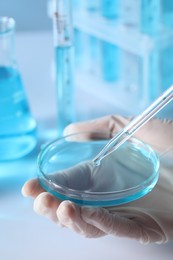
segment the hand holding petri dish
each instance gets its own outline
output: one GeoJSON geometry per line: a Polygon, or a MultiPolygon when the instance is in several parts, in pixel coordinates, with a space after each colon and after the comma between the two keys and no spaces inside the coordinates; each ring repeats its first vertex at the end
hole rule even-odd
{"type": "Polygon", "coordinates": [[[38,159],[39,171],[39,179],[43,188],[62,200],[70,200],[81,205],[103,206],[105,207],[123,204],[138,199],[151,191],[157,182],[159,175],[159,160],[154,150],[149,146],[131,136],[149,120],[173,99],[173,87],[171,87],[140,115],[131,122],[108,142],[107,140],[98,137],[105,133],[97,132],[79,133],[63,137],[45,146],[41,152],[38,159]]]}

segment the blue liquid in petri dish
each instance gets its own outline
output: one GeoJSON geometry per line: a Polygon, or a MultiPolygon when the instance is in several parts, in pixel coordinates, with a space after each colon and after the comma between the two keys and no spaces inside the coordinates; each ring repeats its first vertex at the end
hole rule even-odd
{"type": "Polygon", "coordinates": [[[90,141],[83,142],[80,138],[84,134],[76,134],[76,137],[79,136],[79,141],[75,142],[72,138],[69,142],[68,137],[64,139],[63,138],[51,143],[42,150],[38,159],[38,166],[39,168],[38,175],[40,182],[44,189],[48,191],[61,200],[70,200],[80,205],[101,206],[109,207],[124,204],[141,198],[153,189],[157,182],[159,174],[159,161],[157,156],[153,150],[147,145],[134,138],[127,142],[113,153],[109,156],[103,159],[99,167],[94,165],[92,160],[104,146],[108,142],[104,140],[90,141]]]}
{"type": "Polygon", "coordinates": [[[0,161],[16,159],[22,157],[27,154],[35,147],[36,143],[36,124],[35,120],[31,116],[27,101],[22,82],[19,72],[15,69],[10,67],[5,67],[1,66],[0,69],[0,161]]]}

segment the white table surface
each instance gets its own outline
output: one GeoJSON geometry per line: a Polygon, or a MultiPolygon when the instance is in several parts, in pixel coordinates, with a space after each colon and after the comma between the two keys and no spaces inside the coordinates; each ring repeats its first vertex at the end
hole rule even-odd
{"type": "MultiPolygon", "coordinates": [[[[125,260],[129,259],[152,260],[173,260],[173,243],[168,243],[164,245],[150,245],[144,246],[135,241],[122,238],[110,237],[111,236],[98,239],[88,239],[80,236],[65,228],[61,228],[40,216],[36,215],[32,210],[32,200],[23,198],[21,194],[21,187],[26,180],[36,175],[36,160],[40,144],[48,141],[56,136],[56,97],[54,85],[51,78],[51,65],[53,57],[52,40],[52,36],[51,32],[32,32],[17,34],[17,53],[18,61],[25,85],[32,112],[38,122],[39,138],[38,146],[31,154],[20,160],[8,163],[0,163],[0,259],[5,260],[47,260],[51,259],[76,260],[94,260],[96,259],[103,260],[107,259],[112,260],[125,260]]],[[[109,113],[114,110],[106,104],[101,104],[92,100],[92,98],[79,91],[79,104],[78,119],[80,120],[109,113]]]]}

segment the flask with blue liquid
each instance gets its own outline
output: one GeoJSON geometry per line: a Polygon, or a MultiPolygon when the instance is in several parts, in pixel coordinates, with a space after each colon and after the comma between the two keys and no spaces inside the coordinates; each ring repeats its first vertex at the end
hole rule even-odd
{"type": "Polygon", "coordinates": [[[27,99],[21,77],[17,64],[15,54],[15,46],[14,42],[15,34],[15,21],[13,18],[5,17],[0,17],[0,161],[11,160],[20,158],[29,153],[35,147],[37,142],[36,135],[36,123],[31,114],[28,104],[27,99]]]}

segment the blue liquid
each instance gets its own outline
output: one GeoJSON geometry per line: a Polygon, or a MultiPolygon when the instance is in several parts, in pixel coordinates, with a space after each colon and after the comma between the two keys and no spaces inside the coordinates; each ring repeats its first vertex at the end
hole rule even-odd
{"type": "Polygon", "coordinates": [[[36,143],[36,124],[34,120],[31,116],[25,94],[22,82],[18,71],[12,68],[8,67],[0,67],[0,161],[7,160],[16,159],[21,157],[27,154],[35,147],[36,143]]]}
{"type": "Polygon", "coordinates": [[[80,69],[82,65],[83,55],[84,51],[83,53],[83,41],[82,32],[77,29],[75,29],[74,32],[74,38],[75,54],[75,64],[76,66],[80,66],[80,69]]]}
{"type": "Polygon", "coordinates": [[[118,4],[119,0],[101,0],[101,13],[103,16],[104,17],[108,19],[116,19],[118,16],[119,2],[118,4]]]}
{"type": "Polygon", "coordinates": [[[73,135],[72,140],[63,141],[62,138],[59,142],[53,143],[42,151],[39,160],[39,180],[44,188],[58,198],[63,200],[69,199],[74,202],[85,205],[102,206],[120,205],[140,198],[152,190],[158,179],[159,161],[157,157],[150,148],[137,142],[131,143],[127,142],[116,151],[102,160],[100,167],[95,167],[92,161],[98,153],[104,147],[107,142],[106,140],[100,141],[101,140],[90,142],[86,141],[82,142],[84,136],[76,137],[80,139],[80,141],[75,142],[75,137],[73,135]],[[88,163],[89,167],[80,167],[88,163]],[[53,185],[53,183],[59,185],[57,186],[53,185]],[[73,194],[72,190],[76,191],[73,194]]]}
{"type": "Polygon", "coordinates": [[[112,44],[106,42],[102,42],[102,71],[103,79],[108,82],[115,82],[119,77],[119,48],[116,46],[112,44]]]}
{"type": "Polygon", "coordinates": [[[58,132],[58,136],[62,136],[64,128],[69,124],[73,122],[75,118],[74,97],[74,92],[73,71],[73,56],[72,49],[71,45],[66,47],[56,47],[56,76],[57,98],[57,103],[58,109],[57,107],[58,132]]]}
{"type": "Polygon", "coordinates": [[[142,0],[141,3],[141,30],[143,33],[150,34],[150,35],[154,34],[158,32],[160,28],[160,11],[161,13],[160,6],[160,1],[156,0],[142,0]]]}
{"type": "Polygon", "coordinates": [[[162,17],[162,21],[165,26],[172,27],[173,25],[173,1],[167,0],[163,0],[162,3],[162,13],[163,11],[162,17]]]}

